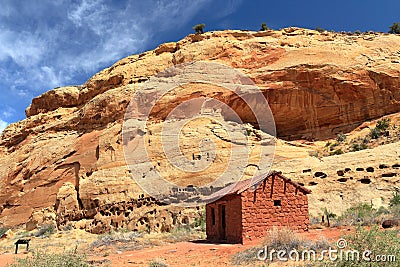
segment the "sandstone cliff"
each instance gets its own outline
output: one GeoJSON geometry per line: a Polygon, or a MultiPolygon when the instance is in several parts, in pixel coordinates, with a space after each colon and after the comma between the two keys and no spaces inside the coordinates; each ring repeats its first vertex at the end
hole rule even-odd
{"type": "MultiPolygon", "coordinates": [[[[365,121],[400,111],[400,45],[400,36],[374,33],[358,35],[319,32],[296,28],[289,28],[278,31],[253,32],[241,31],[210,32],[200,35],[190,35],[175,43],[162,44],[154,50],[125,58],[90,78],[84,85],[59,88],[50,91],[34,99],[26,111],[27,119],[11,125],[3,132],[0,142],[0,223],[7,226],[21,225],[27,222],[34,226],[45,221],[57,221],[60,226],[72,222],[75,226],[94,232],[102,232],[114,227],[127,227],[134,229],[168,230],[172,225],[185,223],[197,216],[196,210],[185,210],[175,207],[165,206],[145,194],[131,178],[131,171],[126,165],[123,152],[121,131],[125,111],[137,88],[155,74],[177,64],[201,60],[221,63],[237,69],[251,78],[262,91],[268,102],[274,115],[278,137],[286,140],[330,138],[338,133],[351,131],[365,121]]],[[[242,115],[246,123],[256,125],[251,116],[242,115]]],[[[239,106],[232,95],[230,106],[239,106]]],[[[221,146],[226,147],[225,140],[220,140],[221,146]]],[[[198,131],[194,125],[191,132],[198,131]]],[[[278,165],[282,170],[286,166],[278,165]]],[[[201,122],[207,125],[212,122],[201,122]]]]}

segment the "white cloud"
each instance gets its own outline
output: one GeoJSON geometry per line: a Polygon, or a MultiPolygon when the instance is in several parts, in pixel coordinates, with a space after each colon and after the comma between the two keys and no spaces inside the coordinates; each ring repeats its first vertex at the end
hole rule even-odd
{"type": "Polygon", "coordinates": [[[39,92],[50,87],[61,86],[71,82],[72,77],[84,73],[93,74],[97,69],[113,63],[124,56],[143,50],[154,35],[161,31],[178,28],[183,25],[212,0],[199,0],[189,3],[183,0],[163,1],[150,0],[145,2],[127,1],[123,4],[108,2],[101,0],[81,0],[74,3],[63,1],[35,1],[27,6],[19,6],[12,1],[6,1],[4,5],[4,16],[0,16],[0,23],[4,25],[0,29],[0,69],[2,63],[10,60],[21,69],[10,77],[6,77],[0,73],[0,78],[9,78],[7,82],[19,85],[35,86],[39,92]],[[15,26],[16,22],[22,20],[27,26],[20,28],[15,26]],[[53,9],[51,14],[44,15],[46,10],[53,9]],[[11,12],[18,9],[20,13],[11,12]]]}
{"type": "Polygon", "coordinates": [[[0,136],[3,131],[8,125],[8,123],[0,119],[0,136]]]}
{"type": "Polygon", "coordinates": [[[1,117],[5,118],[5,119],[9,118],[15,114],[15,109],[9,106],[6,106],[2,112],[1,113],[1,117]]]}
{"type": "Polygon", "coordinates": [[[37,36],[33,33],[27,32],[17,32],[10,30],[4,30],[0,32],[0,61],[10,58],[18,65],[22,67],[30,67],[38,63],[41,59],[46,49],[46,44],[37,36]]]}
{"type": "MultiPolygon", "coordinates": [[[[101,68],[108,66],[123,57],[146,49],[151,41],[156,35],[166,31],[174,31],[178,30],[203,9],[209,9],[213,4],[213,0],[198,0],[194,1],[178,0],[164,1],[154,0],[142,1],[126,0],[116,1],[94,0],[59,1],[47,0],[33,0],[22,3],[11,0],[4,0],[0,13],[0,83],[11,90],[15,97],[31,98],[54,87],[77,83],[77,76],[82,83],[83,77],[88,78],[101,68]]],[[[231,13],[237,6],[238,0],[231,0],[222,5],[226,10],[226,14],[231,13]]]]}

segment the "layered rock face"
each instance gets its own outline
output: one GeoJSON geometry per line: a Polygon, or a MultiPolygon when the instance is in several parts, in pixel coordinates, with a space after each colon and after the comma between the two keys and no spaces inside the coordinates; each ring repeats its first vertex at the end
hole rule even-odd
{"type": "MultiPolygon", "coordinates": [[[[117,227],[162,231],[170,229],[173,225],[192,222],[198,214],[197,210],[166,206],[144,193],[131,177],[131,171],[126,165],[122,144],[122,123],[127,107],[138,88],[153,75],[177,64],[202,60],[224,64],[240,71],[252,79],[267,99],[275,119],[278,137],[285,139],[323,139],[353,129],[365,121],[399,111],[400,91],[400,37],[395,35],[375,34],[352,35],[335,33],[320,33],[306,29],[290,28],[279,31],[254,32],[240,31],[209,32],[201,35],[190,35],[178,42],[164,44],[152,51],[127,57],[93,76],[84,85],[58,88],[50,91],[34,99],[26,111],[27,119],[9,126],[3,133],[0,142],[0,223],[6,226],[20,225],[29,222],[30,227],[49,221],[55,221],[61,226],[71,223],[77,227],[98,233],[117,227]]],[[[241,109],[237,97],[226,95],[228,105],[236,109],[245,123],[258,127],[249,111],[241,109]]],[[[187,135],[188,140],[197,131],[194,125],[187,135]]],[[[229,142],[220,139],[221,148],[229,148],[229,142]]],[[[153,115],[163,118],[164,108],[153,115]]],[[[189,181],[185,184],[190,184],[190,177],[175,178],[189,181]]]]}

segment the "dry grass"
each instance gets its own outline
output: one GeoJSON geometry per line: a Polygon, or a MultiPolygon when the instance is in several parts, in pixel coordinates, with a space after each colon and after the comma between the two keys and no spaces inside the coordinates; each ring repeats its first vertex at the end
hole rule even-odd
{"type": "Polygon", "coordinates": [[[168,267],[168,266],[163,259],[154,259],[149,263],[149,267],[168,267]]]}
{"type": "Polygon", "coordinates": [[[12,264],[6,265],[8,267],[69,267],[88,267],[89,265],[86,258],[85,254],[78,253],[76,249],[69,251],[65,251],[61,253],[52,253],[42,250],[35,251],[30,255],[24,258],[16,258],[12,264]]]}
{"type": "Polygon", "coordinates": [[[257,259],[257,255],[260,250],[264,250],[266,246],[269,249],[280,250],[284,250],[288,252],[292,250],[296,250],[299,252],[306,249],[308,250],[311,249],[318,251],[329,248],[329,243],[324,237],[316,241],[312,241],[306,240],[288,228],[279,228],[275,227],[270,230],[267,238],[262,242],[260,246],[253,247],[239,252],[233,255],[230,262],[234,265],[249,265],[253,266],[257,263],[261,263],[270,264],[269,260],[263,262],[257,259]]]}
{"type": "MultiPolygon", "coordinates": [[[[86,232],[82,230],[73,230],[66,232],[60,231],[56,231],[52,234],[47,236],[43,235],[39,237],[36,237],[30,233],[21,228],[22,229],[14,229],[9,237],[0,240],[0,254],[10,253],[14,253],[15,247],[14,243],[21,238],[31,238],[29,249],[29,253],[26,255],[30,255],[34,252],[39,250],[44,251],[51,251],[51,253],[61,254],[66,251],[70,251],[77,248],[79,253],[87,253],[89,245],[97,238],[97,235],[91,234],[86,232]]],[[[19,248],[19,253],[25,252],[25,246],[21,245],[19,248]]]]}

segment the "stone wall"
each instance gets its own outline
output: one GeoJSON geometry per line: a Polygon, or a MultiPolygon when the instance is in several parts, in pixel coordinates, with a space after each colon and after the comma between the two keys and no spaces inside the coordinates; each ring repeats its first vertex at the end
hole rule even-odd
{"type": "Polygon", "coordinates": [[[260,185],[256,191],[248,190],[242,193],[242,214],[243,242],[249,241],[259,238],[264,238],[268,235],[268,231],[273,227],[288,227],[296,231],[307,231],[309,222],[308,207],[308,200],[307,196],[302,190],[297,188],[292,184],[283,180],[277,176],[272,176],[260,185]],[[280,206],[276,202],[280,201],[280,206]]]}
{"type": "Polygon", "coordinates": [[[215,202],[208,204],[206,208],[206,226],[207,239],[211,241],[217,241],[221,240],[221,218],[220,205],[225,205],[226,229],[226,242],[231,243],[240,243],[242,240],[241,233],[242,235],[241,200],[240,195],[230,195],[226,196],[215,202]],[[212,218],[212,209],[214,209],[215,215],[215,222],[213,225],[212,218]]]}

